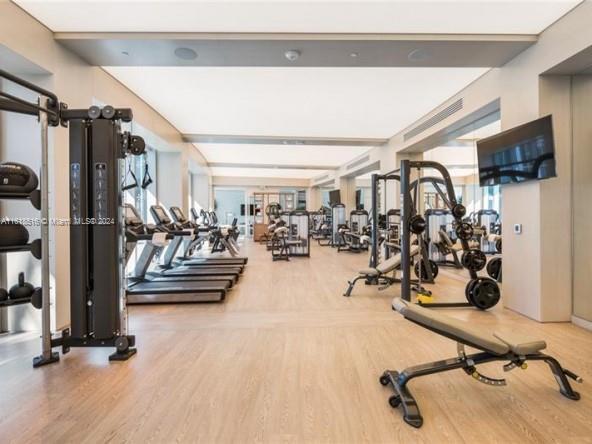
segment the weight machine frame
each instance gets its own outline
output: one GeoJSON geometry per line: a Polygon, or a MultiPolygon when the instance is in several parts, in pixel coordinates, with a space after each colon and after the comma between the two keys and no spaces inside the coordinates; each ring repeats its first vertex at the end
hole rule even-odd
{"type": "MultiPolygon", "coordinates": [[[[441,196],[457,223],[462,222],[462,216],[455,215],[453,209],[458,204],[450,175],[444,166],[434,161],[422,161],[402,160],[399,172],[400,182],[401,206],[401,299],[411,301],[411,285],[412,281],[410,276],[411,258],[410,253],[411,241],[410,218],[417,214],[417,204],[414,200],[412,191],[423,182],[432,181],[432,177],[417,178],[412,184],[410,178],[412,169],[436,169],[442,176],[446,192],[436,186],[436,190],[441,196]]],[[[473,307],[470,302],[446,302],[444,303],[424,303],[420,305],[435,308],[450,308],[473,307]]],[[[460,239],[464,252],[469,251],[469,245],[467,240],[460,239]]],[[[468,269],[471,279],[477,279],[477,272],[468,269]]]]}
{"type": "Polygon", "coordinates": [[[41,354],[33,359],[33,366],[38,367],[59,361],[59,353],[52,351],[54,347],[62,346],[62,353],[68,353],[71,347],[115,347],[117,351],[110,356],[110,360],[124,360],[136,353],[134,336],[127,335],[127,310],[125,302],[124,274],[125,240],[121,196],[121,181],[124,165],[122,161],[128,153],[136,155],[144,151],[145,145],[141,138],[121,131],[120,122],[131,122],[133,116],[130,109],[115,109],[109,106],[102,108],[93,106],[88,109],[69,110],[67,104],[60,102],[55,94],[0,69],[0,77],[39,95],[36,104],[0,90],[0,110],[38,117],[40,125],[41,152],[40,196],[34,192],[30,197],[35,206],[40,203],[42,305],[41,310],[41,354]],[[51,330],[51,312],[49,246],[49,158],[48,129],[50,127],[69,126],[70,138],[70,238],[72,244],[80,246],[81,250],[71,249],[71,280],[70,285],[71,327],[62,331],[61,337],[53,338],[51,330]],[[113,223],[95,224],[100,218],[113,219],[113,223]]]}

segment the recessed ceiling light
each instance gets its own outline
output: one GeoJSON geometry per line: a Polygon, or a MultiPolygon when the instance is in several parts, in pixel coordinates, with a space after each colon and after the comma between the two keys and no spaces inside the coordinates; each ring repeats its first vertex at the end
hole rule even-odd
{"type": "Polygon", "coordinates": [[[430,58],[430,54],[427,50],[423,49],[413,49],[408,55],[408,59],[413,62],[422,62],[427,60],[430,58]]]}
{"type": "Polygon", "coordinates": [[[125,56],[129,56],[129,52],[127,51],[122,51],[121,54],[125,56]]]}
{"type": "Polygon", "coordinates": [[[300,57],[301,53],[299,50],[286,50],[284,54],[286,58],[287,59],[292,62],[296,60],[300,57]]]}
{"type": "Polygon", "coordinates": [[[185,60],[193,60],[197,58],[198,56],[196,52],[193,49],[184,47],[180,47],[175,49],[174,54],[179,58],[185,60]]]}
{"type": "Polygon", "coordinates": [[[354,58],[358,57],[358,53],[356,52],[352,52],[351,54],[350,52],[350,57],[354,58]]]}

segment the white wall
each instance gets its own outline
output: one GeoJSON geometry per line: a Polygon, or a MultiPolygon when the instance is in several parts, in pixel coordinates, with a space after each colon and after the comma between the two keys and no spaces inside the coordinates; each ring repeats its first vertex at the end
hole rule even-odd
{"type": "Polygon", "coordinates": [[[187,182],[187,178],[188,174],[184,174],[183,169],[181,153],[173,152],[161,152],[157,152],[157,175],[158,179],[156,183],[157,189],[157,199],[160,205],[164,206],[167,210],[172,206],[178,206],[182,208],[186,207],[186,200],[183,198],[188,194],[183,192],[183,186],[182,182],[187,182]],[[174,180],[175,178],[184,180],[174,180]]]}
{"type": "Polygon", "coordinates": [[[191,192],[193,202],[192,207],[197,207],[205,209],[209,209],[211,205],[210,203],[209,182],[209,177],[204,174],[192,174],[192,194],[191,192]]]}
{"type": "Polygon", "coordinates": [[[574,77],[572,99],[573,97],[573,183],[574,187],[573,204],[573,227],[574,231],[573,244],[573,264],[574,314],[577,318],[592,322],[592,299],[590,295],[590,276],[592,260],[592,231],[589,224],[592,219],[592,205],[590,205],[590,196],[592,192],[592,136],[592,75],[583,75],[574,77]]]}

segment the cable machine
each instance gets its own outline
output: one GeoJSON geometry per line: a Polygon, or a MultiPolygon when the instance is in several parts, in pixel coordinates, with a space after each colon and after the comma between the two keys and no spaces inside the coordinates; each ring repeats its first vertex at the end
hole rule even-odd
{"type": "Polygon", "coordinates": [[[0,90],[0,110],[38,117],[41,142],[41,158],[40,191],[36,190],[28,196],[0,196],[4,198],[29,198],[40,211],[41,251],[30,251],[41,260],[41,269],[42,353],[33,360],[34,368],[59,361],[59,354],[53,351],[53,347],[62,347],[62,353],[68,353],[71,347],[116,347],[116,352],[110,356],[110,360],[124,360],[135,354],[135,337],[128,334],[124,274],[125,242],[122,208],[121,179],[125,176],[124,159],[128,154],[139,155],[146,149],[143,139],[121,130],[121,122],[132,122],[131,109],[116,109],[110,106],[71,110],[53,93],[0,69],[0,77],[39,95],[38,101],[33,103],[0,90]],[[70,193],[70,244],[76,247],[70,250],[70,289],[71,327],[62,331],[60,337],[52,338],[51,327],[49,242],[48,127],[69,127],[70,162],[69,169],[70,193]]]}

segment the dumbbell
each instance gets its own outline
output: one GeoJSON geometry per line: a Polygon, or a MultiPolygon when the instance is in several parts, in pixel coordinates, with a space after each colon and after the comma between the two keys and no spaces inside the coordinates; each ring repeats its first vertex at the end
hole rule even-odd
{"type": "Polygon", "coordinates": [[[5,301],[8,299],[8,293],[5,289],[1,288],[0,289],[0,302],[5,301]]]}

